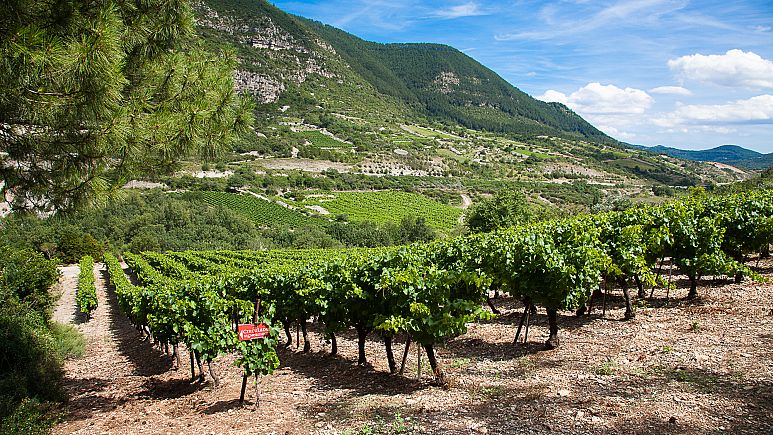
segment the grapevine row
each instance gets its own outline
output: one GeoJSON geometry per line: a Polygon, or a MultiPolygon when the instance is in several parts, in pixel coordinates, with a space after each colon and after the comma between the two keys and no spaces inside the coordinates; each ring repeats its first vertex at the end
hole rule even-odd
{"type": "MultiPolygon", "coordinates": [[[[757,278],[743,263],[748,254],[765,251],[773,239],[773,196],[769,191],[723,197],[698,197],[659,206],[573,218],[433,243],[390,248],[312,252],[296,251],[295,261],[272,253],[255,253],[256,267],[242,270],[234,269],[215,278],[192,281],[167,278],[137,257],[130,262],[142,281],[154,286],[154,294],[147,300],[150,326],[155,335],[170,335],[184,329],[184,337],[212,357],[237,345],[233,335],[224,333],[237,322],[231,319],[235,310],[243,321],[249,318],[249,307],[259,299],[266,307],[264,320],[275,329],[282,322],[287,333],[291,323],[298,322],[304,331],[307,318],[318,317],[335,354],[337,333],[350,328],[357,330],[360,363],[366,363],[364,340],[373,332],[383,339],[391,371],[396,369],[390,343],[396,334],[405,334],[424,347],[439,382],[444,376],[434,357],[434,345],[464,333],[468,322],[492,317],[482,306],[490,289],[506,291],[523,300],[527,307],[535,303],[547,309],[550,331],[547,347],[558,346],[557,311],[578,309],[589,303],[594,291],[603,281],[621,284],[627,300],[626,318],[634,316],[627,287],[635,284],[641,293],[644,285],[655,284],[659,278],[655,270],[667,258],[691,280],[690,297],[697,296],[697,281],[707,274],[757,278]],[[185,328],[192,328],[221,343],[210,343],[185,328]]],[[[223,252],[223,257],[246,258],[251,254],[223,252]]],[[[275,356],[273,348],[267,344],[262,352],[275,356]]],[[[244,358],[259,360],[259,354],[244,358]]]]}
{"type": "Polygon", "coordinates": [[[76,296],[76,303],[80,312],[90,316],[92,311],[97,308],[98,303],[95,285],[94,272],[94,259],[90,256],[84,256],[80,261],[80,270],[76,296]]]}

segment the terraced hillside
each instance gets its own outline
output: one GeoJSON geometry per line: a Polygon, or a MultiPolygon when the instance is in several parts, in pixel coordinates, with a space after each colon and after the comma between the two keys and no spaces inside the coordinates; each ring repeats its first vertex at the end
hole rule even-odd
{"type": "Polygon", "coordinates": [[[562,104],[536,101],[481,64],[452,47],[429,44],[380,44],[369,42],[335,28],[285,13],[263,0],[206,0],[197,4],[198,29],[212,47],[234,48],[241,62],[235,76],[239,92],[250,92],[257,101],[256,133],[244,138],[236,148],[243,155],[231,157],[230,161],[248,161],[252,169],[260,172],[304,170],[319,173],[328,169],[377,176],[472,177],[486,179],[552,181],[582,181],[609,186],[625,186],[627,192],[656,185],[684,186],[725,183],[746,177],[745,173],[698,162],[690,162],[631,148],[605,135],[562,104]]]}

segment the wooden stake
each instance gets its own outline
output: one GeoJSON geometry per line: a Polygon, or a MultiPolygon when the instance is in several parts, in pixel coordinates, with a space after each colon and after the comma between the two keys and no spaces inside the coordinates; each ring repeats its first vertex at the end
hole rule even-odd
{"type": "MultiPolygon", "coordinates": [[[[530,311],[532,310],[528,310],[526,316],[526,328],[525,330],[523,343],[525,344],[526,343],[528,339],[528,335],[530,323],[530,311]]],[[[526,308],[530,308],[531,303],[530,305],[526,308]]]]}
{"type": "MultiPolygon", "coordinates": [[[[660,275],[665,259],[664,256],[660,261],[656,274],[656,280],[660,275]]],[[[654,295],[654,291],[656,287],[657,283],[657,281],[656,281],[652,288],[650,294],[649,298],[652,299],[654,295]]]]}
{"type": "Polygon", "coordinates": [[[609,289],[608,282],[605,278],[604,282],[604,286],[605,290],[603,300],[602,318],[606,317],[605,316],[606,309],[607,303],[607,296],[609,292],[609,289]]]}
{"type": "Polygon", "coordinates": [[[257,410],[260,403],[260,390],[258,387],[258,382],[260,382],[260,375],[256,373],[255,374],[255,409],[257,410]]]}
{"type": "Polygon", "coordinates": [[[196,377],[195,372],[195,368],[194,363],[195,365],[193,351],[189,349],[188,348],[190,360],[191,374],[191,382],[194,382],[196,377]]]}
{"type": "Polygon", "coordinates": [[[421,346],[417,346],[417,381],[421,381],[421,346]]]}
{"type": "Polygon", "coordinates": [[[243,377],[241,389],[240,398],[239,400],[241,405],[244,402],[246,389],[248,377],[246,374],[243,377]]]}

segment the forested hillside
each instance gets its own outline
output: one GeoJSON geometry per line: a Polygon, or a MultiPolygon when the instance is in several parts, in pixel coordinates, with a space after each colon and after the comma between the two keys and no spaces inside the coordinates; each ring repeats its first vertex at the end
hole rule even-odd
{"type": "Polygon", "coordinates": [[[357,97],[383,99],[407,120],[417,115],[478,130],[540,134],[564,135],[607,141],[612,140],[562,104],[541,102],[522,92],[473,59],[452,47],[434,44],[379,44],[366,41],[331,26],[287,14],[262,0],[207,0],[200,6],[199,13],[204,35],[215,40],[242,43],[239,50],[246,72],[263,75],[257,80],[264,84],[262,97],[266,100],[277,98],[281,101],[290,100],[296,86],[313,90],[314,83],[305,84],[307,79],[322,81],[341,92],[373,87],[357,97]],[[401,103],[411,110],[403,113],[401,103]]]}
{"type": "Polygon", "coordinates": [[[365,41],[333,27],[310,21],[311,26],[321,34],[352,67],[382,93],[400,98],[421,113],[463,125],[472,129],[533,134],[571,134],[606,141],[611,139],[562,104],[538,101],[511,85],[492,71],[453,47],[436,44],[380,44],[365,41]]]}

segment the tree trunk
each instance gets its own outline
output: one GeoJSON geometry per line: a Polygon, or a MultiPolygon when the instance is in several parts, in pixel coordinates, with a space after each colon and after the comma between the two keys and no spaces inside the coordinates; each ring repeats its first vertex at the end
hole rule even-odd
{"type": "Polygon", "coordinates": [[[692,299],[697,298],[698,295],[697,290],[697,283],[698,279],[696,275],[691,275],[689,276],[690,282],[690,289],[687,297],[688,299],[692,299]]]}
{"type": "Polygon", "coordinates": [[[358,334],[358,353],[359,351],[358,365],[365,365],[367,361],[365,353],[365,346],[367,334],[367,330],[363,324],[359,323],[355,326],[358,334]]]}
{"type": "Polygon", "coordinates": [[[401,376],[404,372],[404,369],[406,365],[407,359],[408,356],[411,343],[411,337],[409,336],[406,340],[403,356],[399,373],[401,376]]]}
{"type": "Polygon", "coordinates": [[[291,327],[289,319],[285,318],[283,322],[284,329],[286,336],[287,340],[284,346],[286,348],[287,348],[291,347],[292,343],[291,327]]]}
{"type": "Polygon", "coordinates": [[[516,334],[513,343],[518,343],[518,340],[520,336],[522,328],[524,324],[526,317],[528,314],[529,306],[530,304],[526,301],[524,301],[524,310],[520,319],[516,334]]]}
{"type": "Polygon", "coordinates": [[[628,320],[635,318],[635,314],[632,308],[630,295],[627,282],[625,279],[621,279],[619,282],[622,288],[624,296],[625,301],[626,309],[624,316],[625,319],[628,320]]]}
{"type": "Polygon", "coordinates": [[[634,280],[638,290],[638,295],[637,293],[638,298],[642,298],[640,299],[646,298],[646,293],[644,289],[643,284],[639,276],[638,275],[634,275],[634,280]]]}
{"type": "Polygon", "coordinates": [[[181,360],[179,350],[178,343],[174,343],[172,348],[174,365],[173,369],[178,371],[181,365],[181,360]]]}
{"type": "Polygon", "coordinates": [[[737,285],[738,284],[742,283],[744,279],[744,275],[743,272],[739,272],[741,271],[735,273],[734,281],[737,285]]]}
{"type": "Polygon", "coordinates": [[[333,334],[331,334],[331,354],[332,356],[336,356],[338,351],[337,342],[336,336],[333,334]]]}
{"type": "Polygon", "coordinates": [[[390,374],[395,374],[397,370],[396,364],[393,352],[392,345],[392,336],[384,336],[384,342],[388,363],[390,374]]]}
{"type": "Polygon", "coordinates": [[[768,244],[766,244],[762,249],[760,253],[760,258],[768,258],[771,256],[770,251],[770,245],[768,244]]]}
{"type": "Polygon", "coordinates": [[[208,369],[210,375],[213,380],[214,388],[218,388],[220,385],[220,380],[218,376],[216,374],[212,366],[212,362],[211,361],[207,361],[208,369]]]}
{"type": "Polygon", "coordinates": [[[196,361],[197,368],[199,372],[199,382],[203,383],[204,381],[205,383],[205,377],[203,369],[203,365],[200,356],[199,352],[195,351],[194,350],[194,354],[196,361]]]}
{"type": "Polygon", "coordinates": [[[304,353],[308,353],[311,349],[310,341],[309,340],[307,331],[306,318],[304,317],[300,319],[300,321],[301,329],[304,341],[304,346],[303,351],[304,353]]]}
{"type": "Polygon", "coordinates": [[[492,298],[487,298],[487,303],[490,308],[494,314],[498,315],[501,314],[500,310],[497,309],[493,302],[492,298]]]}
{"type": "Polygon", "coordinates": [[[547,309],[547,313],[549,324],[549,337],[545,344],[547,350],[557,348],[559,345],[558,331],[557,318],[557,309],[547,309]]]}
{"type": "Polygon", "coordinates": [[[448,386],[448,381],[444,372],[440,366],[435,356],[434,349],[432,344],[428,344],[423,346],[424,348],[429,362],[434,375],[436,383],[444,388],[448,386]]]}

